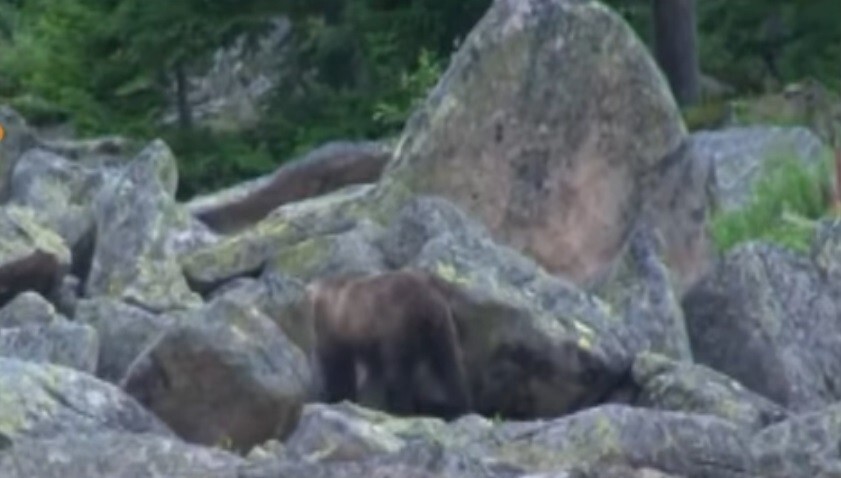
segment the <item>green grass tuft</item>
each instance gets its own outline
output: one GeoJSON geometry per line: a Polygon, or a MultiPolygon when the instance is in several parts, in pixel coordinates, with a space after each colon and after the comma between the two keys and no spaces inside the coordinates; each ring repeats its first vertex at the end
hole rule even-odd
{"type": "Polygon", "coordinates": [[[762,240],[800,251],[808,251],[813,233],[814,222],[829,213],[828,194],[832,168],[830,160],[823,161],[818,165],[808,165],[797,158],[781,157],[767,162],[762,175],[754,189],[752,198],[746,206],[738,210],[714,214],[711,221],[711,234],[719,251],[724,252],[740,243],[751,240],[762,240]]]}

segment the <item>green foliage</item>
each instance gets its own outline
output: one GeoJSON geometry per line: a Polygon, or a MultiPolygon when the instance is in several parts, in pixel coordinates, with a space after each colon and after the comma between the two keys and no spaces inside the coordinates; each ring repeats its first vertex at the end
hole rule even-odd
{"type": "Polygon", "coordinates": [[[701,44],[702,63],[706,70],[729,81],[742,89],[761,89],[765,80],[772,72],[767,60],[772,57],[782,82],[798,81],[809,74],[824,82],[840,87],[841,30],[838,23],[839,6],[836,0],[815,0],[808,2],[793,0],[753,0],[749,2],[736,2],[721,0],[699,1],[699,29],[706,33],[701,44]]]}
{"type": "Polygon", "coordinates": [[[808,250],[812,233],[809,223],[824,216],[828,211],[828,180],[831,166],[829,160],[823,162],[817,167],[810,167],[798,158],[783,157],[773,159],[766,164],[762,175],[755,188],[750,202],[743,209],[715,214],[711,222],[711,234],[719,250],[725,251],[744,241],[761,239],[799,250],[808,250]]]}
{"type": "Polygon", "coordinates": [[[27,119],[29,123],[36,126],[60,123],[70,118],[69,112],[55,104],[37,96],[29,95],[22,95],[10,99],[8,104],[27,119]]]}
{"type": "Polygon", "coordinates": [[[708,129],[714,129],[725,123],[731,112],[731,107],[730,102],[719,100],[713,101],[704,101],[686,108],[682,112],[685,124],[690,131],[694,131],[708,129]]]}
{"type": "Polygon", "coordinates": [[[288,79],[277,91],[266,116],[254,136],[275,157],[286,158],[322,142],[337,138],[377,138],[397,134],[412,110],[435,83],[443,68],[444,61],[452,52],[454,41],[466,35],[484,11],[487,0],[452,2],[440,0],[424,0],[404,4],[379,0],[358,0],[312,12],[299,23],[294,70],[304,73],[288,79]]]}
{"type": "MultiPolygon", "coordinates": [[[[767,60],[771,58],[779,76],[776,81],[787,83],[800,80],[806,76],[812,76],[836,89],[841,88],[841,31],[839,25],[841,10],[837,0],[696,0],[700,62],[703,71],[734,86],[742,92],[763,90],[773,74],[767,60]]],[[[622,15],[645,42],[651,43],[652,24],[649,16],[651,0],[604,0],[608,4],[622,15]]]]}
{"type": "Polygon", "coordinates": [[[179,152],[179,174],[181,178],[178,193],[179,198],[186,199],[198,194],[218,190],[228,185],[231,178],[253,178],[271,169],[274,163],[267,151],[254,147],[238,135],[213,133],[204,129],[198,129],[189,131],[173,130],[162,137],[172,149],[179,152]]]}
{"type": "MultiPolygon", "coordinates": [[[[171,141],[180,162],[183,195],[214,188],[275,168],[278,163],[321,142],[338,138],[376,138],[398,134],[410,113],[436,81],[453,50],[490,6],[492,0],[345,0],[178,0],[0,0],[0,101],[10,101],[36,124],[63,121],[68,116],[81,134],[123,134],[146,139],[161,136],[171,141]],[[179,131],[159,124],[164,108],[171,105],[174,70],[205,63],[212,52],[244,33],[250,40],[264,31],[273,15],[286,15],[293,21],[293,55],[283,67],[284,80],[265,104],[259,124],[238,134],[211,134],[205,131],[179,131]]],[[[810,74],[825,83],[840,82],[841,29],[837,28],[837,0],[745,0],[705,0],[697,2],[702,69],[744,91],[758,90],[769,73],[763,58],[772,54],[784,82],[793,81],[810,74]],[[783,28],[775,37],[767,19],[778,17],[783,28]]],[[[606,0],[624,16],[644,40],[650,40],[650,0],[606,0]]],[[[712,125],[719,114],[711,108],[692,112],[693,124],[712,125]]]]}
{"type": "Polygon", "coordinates": [[[418,59],[418,64],[415,70],[411,72],[404,72],[400,77],[398,87],[391,92],[393,96],[380,100],[374,107],[373,120],[379,124],[385,130],[395,130],[403,126],[409,115],[417,106],[419,102],[437,81],[441,73],[441,62],[433,57],[432,53],[427,50],[422,50],[418,59]]]}

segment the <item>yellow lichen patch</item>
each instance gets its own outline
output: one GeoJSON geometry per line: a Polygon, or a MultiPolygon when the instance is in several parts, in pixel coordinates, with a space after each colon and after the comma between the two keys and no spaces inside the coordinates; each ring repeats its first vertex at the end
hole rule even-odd
{"type": "Polygon", "coordinates": [[[595,333],[592,328],[581,322],[577,320],[573,320],[572,323],[576,330],[581,334],[591,338],[595,336],[595,333]]]}
{"type": "Polygon", "coordinates": [[[32,243],[30,244],[21,244],[14,241],[0,241],[5,243],[2,252],[20,253],[22,247],[29,248],[34,248],[54,255],[60,263],[70,263],[70,252],[63,240],[58,234],[40,224],[32,210],[16,206],[8,206],[4,211],[18,234],[22,235],[32,243]]]}
{"type": "Polygon", "coordinates": [[[274,260],[274,265],[281,271],[292,275],[299,276],[303,272],[309,271],[318,264],[323,262],[324,257],[329,251],[329,239],[324,237],[317,237],[300,242],[293,246],[281,250],[274,260]]]}
{"type": "Polygon", "coordinates": [[[592,343],[590,339],[586,337],[582,336],[578,339],[577,343],[578,347],[584,350],[592,350],[592,343]]]}
{"type": "Polygon", "coordinates": [[[0,396],[0,433],[7,436],[15,435],[25,428],[27,420],[25,408],[23,407],[19,397],[12,394],[2,393],[0,396]]]}
{"type": "Polygon", "coordinates": [[[446,263],[440,261],[436,263],[435,273],[447,281],[462,285],[468,285],[472,283],[471,279],[460,274],[452,264],[446,263]]]}
{"type": "Polygon", "coordinates": [[[334,442],[328,442],[321,448],[307,455],[306,459],[309,461],[319,462],[327,458],[334,453],[339,449],[339,445],[334,442]]]}

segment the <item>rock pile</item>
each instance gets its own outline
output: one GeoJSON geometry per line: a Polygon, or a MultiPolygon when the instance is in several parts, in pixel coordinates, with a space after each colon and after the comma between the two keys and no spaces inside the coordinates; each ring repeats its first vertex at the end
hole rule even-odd
{"type": "Polygon", "coordinates": [[[834,477],[841,471],[841,383],[841,281],[841,226],[827,222],[816,233],[814,251],[808,258],[759,243],[741,246],[717,262],[708,250],[704,229],[718,158],[687,135],[666,85],[640,42],[620,17],[598,2],[585,0],[497,0],[454,57],[451,67],[408,125],[394,152],[372,144],[331,146],[265,179],[183,205],[175,199],[178,177],[175,156],[161,140],[134,149],[115,139],[49,145],[8,108],[0,111],[10,134],[0,147],[0,476],[62,478],[203,476],[216,478],[325,477],[834,477]],[[464,295],[452,305],[459,327],[476,412],[449,423],[433,417],[393,417],[377,411],[377,398],[327,405],[312,396],[318,373],[308,360],[313,338],[302,309],[303,287],[314,278],[343,273],[374,273],[401,268],[425,269],[457,285],[464,295]],[[323,184],[324,171],[339,171],[340,180],[323,184]],[[291,177],[302,192],[288,192],[291,177]]]}

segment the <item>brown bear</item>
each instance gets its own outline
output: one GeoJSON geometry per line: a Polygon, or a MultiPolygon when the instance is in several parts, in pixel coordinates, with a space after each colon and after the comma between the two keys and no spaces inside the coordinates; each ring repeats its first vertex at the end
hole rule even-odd
{"type": "Polygon", "coordinates": [[[323,379],[324,398],[328,403],[346,400],[355,401],[357,393],[357,366],[362,364],[369,379],[383,381],[387,411],[400,415],[418,414],[415,373],[418,367],[426,364],[445,390],[449,404],[436,413],[448,419],[468,413],[472,406],[457,328],[447,298],[449,284],[429,273],[404,269],[377,274],[324,278],[313,281],[306,287],[306,298],[315,338],[314,354],[323,379]]]}

